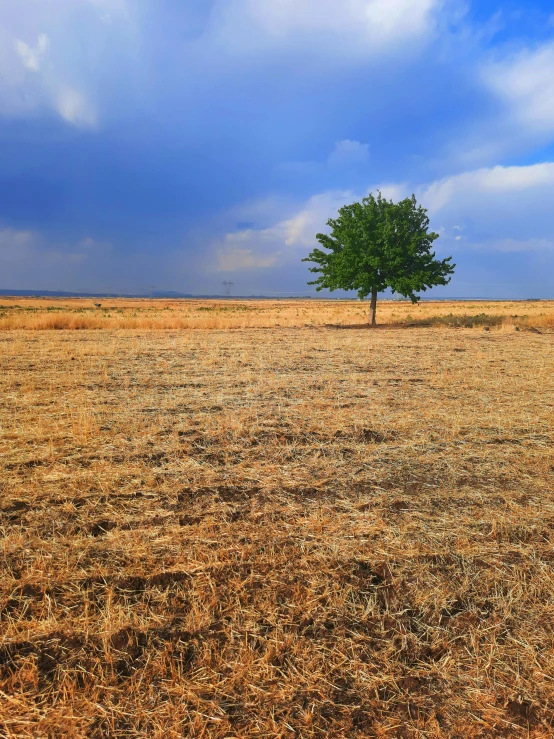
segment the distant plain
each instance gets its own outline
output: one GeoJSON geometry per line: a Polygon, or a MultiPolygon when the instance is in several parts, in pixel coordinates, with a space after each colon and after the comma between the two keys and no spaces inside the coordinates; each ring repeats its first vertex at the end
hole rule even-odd
{"type": "MultiPolygon", "coordinates": [[[[327,325],[358,326],[367,321],[368,303],[352,300],[298,300],[188,299],[184,300],[104,298],[93,299],[12,298],[0,296],[0,330],[33,329],[37,330],[132,329],[212,329],[323,326],[327,325]]],[[[378,303],[378,323],[387,326],[438,326],[469,327],[473,326],[537,328],[554,329],[554,301],[423,301],[414,306],[410,301],[383,300],[378,303]]]]}

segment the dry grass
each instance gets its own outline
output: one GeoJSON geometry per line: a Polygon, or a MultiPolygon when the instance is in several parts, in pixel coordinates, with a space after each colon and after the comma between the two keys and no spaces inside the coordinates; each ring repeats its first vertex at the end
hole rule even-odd
{"type": "MultiPolygon", "coordinates": [[[[70,299],[0,298],[0,330],[57,330],[114,329],[137,330],[227,329],[318,326],[325,325],[356,325],[367,321],[368,305],[359,301],[315,300],[163,300],[103,299],[99,309],[91,299],[70,299]]],[[[424,301],[417,305],[402,301],[380,301],[378,308],[378,320],[383,325],[438,325],[471,327],[554,328],[554,301],[524,301],[502,302],[471,301],[465,302],[424,301]]]]}
{"type": "MultiPolygon", "coordinates": [[[[554,347],[552,334],[439,327],[366,331],[305,327],[262,330],[50,332],[4,331],[0,336],[0,525],[3,572],[0,593],[0,736],[61,738],[294,737],[528,737],[545,739],[554,735],[554,458],[553,449],[554,347]]],[[[508,315],[513,308],[493,303],[490,309],[508,315]]],[[[352,321],[356,304],[345,308],[344,320],[352,321]]]]}

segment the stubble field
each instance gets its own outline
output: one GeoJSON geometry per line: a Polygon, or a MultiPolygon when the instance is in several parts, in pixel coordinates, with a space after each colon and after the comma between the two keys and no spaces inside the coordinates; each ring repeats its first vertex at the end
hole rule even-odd
{"type": "MultiPolygon", "coordinates": [[[[277,303],[270,327],[242,326],[244,311],[219,317],[233,325],[153,328],[106,323],[80,331],[33,325],[59,311],[60,302],[36,304],[31,323],[0,329],[0,737],[164,738],[422,737],[550,737],[554,735],[554,358],[554,304],[493,304],[484,313],[503,320],[464,320],[483,313],[482,307],[440,304],[422,316],[406,304],[386,306],[389,326],[370,331],[347,327],[363,320],[358,304],[277,303]],[[405,310],[396,325],[387,312],[405,310]],[[448,315],[465,318],[459,329],[448,315]]],[[[154,324],[164,306],[143,304],[154,324]]],[[[204,303],[195,307],[228,309],[233,303],[204,303]]]]}

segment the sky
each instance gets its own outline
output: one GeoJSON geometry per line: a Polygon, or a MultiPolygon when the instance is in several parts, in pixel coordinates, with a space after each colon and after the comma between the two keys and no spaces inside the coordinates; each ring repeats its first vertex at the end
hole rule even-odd
{"type": "Polygon", "coordinates": [[[21,0],[0,0],[0,289],[135,293],[156,289],[198,294],[221,294],[223,281],[232,281],[234,294],[311,295],[309,266],[301,261],[316,244],[315,237],[340,207],[379,190],[395,201],[415,193],[441,238],[433,245],[439,258],[452,255],[457,267],[450,285],[427,292],[426,297],[554,298],[554,5],[551,0],[21,0]]]}

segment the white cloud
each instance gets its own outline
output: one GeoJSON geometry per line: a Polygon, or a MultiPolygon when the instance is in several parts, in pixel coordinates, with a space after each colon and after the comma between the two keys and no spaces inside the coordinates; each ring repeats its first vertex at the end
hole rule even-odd
{"type": "MultiPolygon", "coordinates": [[[[104,60],[120,58],[127,52],[133,59],[138,85],[149,86],[148,75],[139,74],[148,63],[144,53],[153,48],[156,39],[150,37],[145,44],[138,44],[141,23],[146,36],[150,29],[147,19],[156,17],[156,4],[123,0],[24,0],[4,3],[0,2],[0,116],[20,117],[54,112],[70,125],[86,128],[96,127],[104,118],[97,92],[110,76],[98,73],[104,60]],[[113,42],[113,55],[103,53],[113,42]]],[[[214,0],[209,13],[198,13],[185,7],[177,11],[187,18],[203,17],[198,29],[190,20],[191,35],[183,38],[182,50],[174,50],[184,64],[191,63],[203,68],[205,76],[219,72],[223,58],[252,54],[269,59],[278,54],[280,64],[287,59],[290,51],[313,56],[330,67],[338,67],[342,61],[378,56],[385,51],[402,56],[436,31],[444,10],[462,0],[291,0],[214,0]]],[[[120,70],[112,68],[112,76],[120,70]]],[[[131,69],[122,65],[127,74],[131,69]]]]}
{"type": "Polygon", "coordinates": [[[548,162],[525,166],[519,166],[484,168],[442,179],[418,189],[418,193],[432,213],[436,213],[446,206],[459,201],[484,202],[517,203],[524,199],[544,195],[551,197],[551,189],[554,185],[554,163],[548,162]]]}
{"type": "Polygon", "coordinates": [[[435,0],[343,0],[340,4],[333,0],[250,0],[246,5],[253,17],[271,35],[284,36],[299,32],[335,32],[362,33],[369,38],[374,37],[381,41],[406,35],[411,36],[426,30],[429,22],[431,11],[437,7],[435,0]]]}
{"type": "Polygon", "coordinates": [[[280,254],[279,252],[273,254],[261,255],[251,249],[229,248],[218,253],[218,258],[216,271],[223,272],[236,272],[267,268],[274,266],[278,261],[280,254]]]}
{"type": "Polygon", "coordinates": [[[390,39],[420,34],[426,31],[432,21],[432,14],[436,9],[438,4],[433,0],[374,0],[366,4],[365,10],[368,24],[372,32],[390,39]]]}
{"type": "Polygon", "coordinates": [[[535,165],[485,168],[463,173],[416,188],[416,196],[428,209],[434,227],[444,229],[443,243],[460,240],[465,246],[493,251],[521,251],[554,249],[554,212],[552,208],[552,194],[554,190],[554,162],[546,162],[535,165]]]}
{"type": "Polygon", "coordinates": [[[445,0],[340,0],[233,0],[218,0],[212,12],[212,32],[219,43],[240,53],[262,48],[284,45],[297,45],[305,51],[311,44],[313,49],[329,51],[330,46],[343,57],[360,54],[370,56],[398,41],[420,38],[435,30],[438,15],[446,4],[445,0]],[[321,46],[322,41],[326,42],[327,46],[321,46]]]}
{"type": "MultiPolygon", "coordinates": [[[[327,231],[326,221],[335,216],[342,205],[359,200],[368,192],[380,190],[384,197],[397,201],[415,192],[418,201],[429,210],[432,228],[442,234],[437,246],[439,253],[472,249],[509,252],[554,251],[554,210],[551,205],[554,188],[554,163],[547,162],[529,166],[484,168],[459,174],[424,185],[411,187],[405,183],[379,185],[368,188],[367,192],[330,191],[315,195],[296,207],[284,206],[279,217],[275,202],[271,201],[271,213],[275,219],[273,225],[228,232],[220,243],[215,245],[218,269],[222,271],[256,270],[289,263],[297,265],[300,258],[316,245],[315,233],[327,231]]],[[[241,210],[243,217],[263,218],[263,207],[253,203],[250,209],[241,210]]]]}
{"type": "Polygon", "coordinates": [[[54,104],[55,108],[59,114],[65,121],[78,127],[92,127],[96,124],[97,118],[96,112],[88,99],[78,90],[68,87],[62,87],[56,91],[54,97],[54,104]]]}
{"type": "MultiPolygon", "coordinates": [[[[273,267],[277,264],[298,263],[300,257],[317,244],[315,237],[316,233],[328,230],[326,224],[328,219],[336,216],[339,208],[346,203],[361,199],[365,193],[355,193],[351,191],[330,191],[312,196],[303,204],[293,209],[289,206],[285,209],[292,211],[286,217],[277,218],[275,224],[267,228],[253,228],[229,232],[223,238],[222,243],[215,244],[218,271],[235,271],[239,269],[256,269],[273,267]],[[232,268],[233,263],[239,266],[232,268]]],[[[402,185],[384,185],[381,189],[385,197],[397,198],[401,196],[402,185]]],[[[253,204],[252,212],[261,215],[259,205],[253,204]]],[[[272,213],[276,205],[272,202],[272,213]]]]}
{"type": "Polygon", "coordinates": [[[369,145],[355,141],[346,139],[336,143],[335,147],[328,159],[328,164],[332,167],[347,167],[365,165],[369,160],[369,145]]]}
{"type": "Polygon", "coordinates": [[[489,65],[485,69],[485,81],[496,94],[507,102],[515,118],[528,127],[538,130],[546,130],[554,134],[554,41],[532,50],[525,50],[489,65]]]}
{"type": "Polygon", "coordinates": [[[554,140],[554,40],[552,36],[549,41],[516,46],[518,40],[513,40],[508,44],[497,43],[493,50],[484,51],[480,44],[473,47],[467,46],[457,49],[459,65],[464,65],[469,71],[468,79],[472,79],[478,86],[475,102],[477,114],[464,123],[464,127],[437,158],[436,166],[444,166],[445,154],[453,165],[467,170],[485,166],[532,151],[554,140]]]}
{"type": "Polygon", "coordinates": [[[283,241],[278,232],[279,226],[267,229],[244,229],[227,233],[220,244],[216,244],[216,261],[215,270],[219,272],[232,272],[267,268],[275,265],[281,257],[281,248],[283,241]]]}
{"type": "Polygon", "coordinates": [[[276,239],[283,239],[286,247],[299,248],[311,247],[315,242],[315,233],[325,230],[326,221],[335,214],[344,203],[356,198],[352,192],[331,191],[311,197],[299,211],[290,218],[282,221],[273,228],[269,230],[276,239]]]}
{"type": "MultiPolygon", "coordinates": [[[[94,128],[98,122],[98,105],[91,92],[101,64],[109,33],[105,23],[113,24],[117,21],[125,28],[130,27],[129,3],[123,0],[22,0],[14,3],[0,3],[0,116],[17,118],[53,112],[70,125],[82,128],[94,128]],[[82,48],[82,53],[75,54],[76,48],[82,48]]],[[[117,42],[121,44],[120,33],[117,42]]]]}
{"type": "Polygon", "coordinates": [[[15,44],[15,48],[25,67],[30,70],[35,71],[39,71],[42,62],[42,58],[47,52],[49,45],[49,38],[44,34],[40,34],[38,38],[36,46],[34,48],[19,39],[16,40],[15,44]]]}

